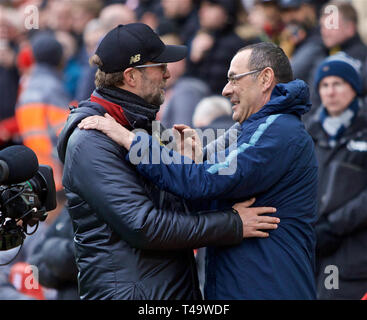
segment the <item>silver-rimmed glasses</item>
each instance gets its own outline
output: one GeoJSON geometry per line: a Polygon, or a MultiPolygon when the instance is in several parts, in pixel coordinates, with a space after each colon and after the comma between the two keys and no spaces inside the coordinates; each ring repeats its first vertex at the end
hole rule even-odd
{"type": "Polygon", "coordinates": [[[161,67],[164,73],[165,72],[167,71],[167,63],[156,63],[154,64],[150,64],[140,65],[133,67],[138,69],[140,68],[155,67],[161,67]]]}
{"type": "Polygon", "coordinates": [[[239,74],[231,74],[227,76],[227,79],[230,84],[235,85],[237,84],[237,80],[238,80],[248,75],[254,74],[254,73],[262,71],[264,69],[256,69],[258,70],[254,70],[247,72],[239,74]]]}

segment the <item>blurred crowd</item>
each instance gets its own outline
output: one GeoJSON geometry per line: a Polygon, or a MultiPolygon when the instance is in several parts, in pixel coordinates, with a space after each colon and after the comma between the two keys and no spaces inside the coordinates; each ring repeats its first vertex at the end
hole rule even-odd
{"type": "MultiPolygon", "coordinates": [[[[262,41],[271,41],[279,45],[290,59],[295,77],[309,83],[312,109],[304,118],[306,127],[312,128],[325,101],[314,81],[321,81],[319,66],[329,57],[342,53],[346,55],[361,78],[362,88],[357,92],[362,106],[358,112],[364,113],[364,101],[367,88],[367,2],[363,0],[338,1],[314,0],[97,0],[0,0],[0,150],[15,144],[24,144],[35,151],[40,163],[49,165],[53,168],[57,192],[58,208],[52,212],[34,235],[27,237],[21,252],[12,264],[0,267],[0,299],[77,299],[77,270],[73,257],[73,234],[71,222],[65,209],[65,199],[61,185],[62,167],[55,150],[58,135],[69,113],[69,107],[89,98],[95,88],[94,79],[96,68],[89,65],[89,60],[103,36],[116,25],[137,22],[146,23],[157,32],[166,44],[186,44],[190,51],[186,59],[168,65],[171,76],[167,83],[166,98],[157,117],[166,128],[181,123],[197,128],[227,129],[233,125],[231,107],[227,99],[220,96],[227,81],[227,71],[232,58],[237,51],[246,45],[262,41]],[[24,271],[27,265],[37,265],[40,284],[32,289],[24,288],[22,280],[28,276],[24,271]]],[[[342,247],[341,242],[351,241],[349,235],[356,232],[367,233],[367,211],[356,227],[344,232],[341,226],[336,234],[320,217],[319,237],[328,237],[325,246],[336,248],[324,254],[329,257],[342,247]]],[[[355,284],[346,297],[357,299],[360,295],[360,283],[366,285],[363,293],[367,291],[367,245],[359,243],[367,239],[362,237],[352,245],[361,247],[352,252],[357,256],[363,256],[364,269],[358,269],[360,264],[351,267],[345,279],[355,284]]],[[[16,253],[16,249],[0,253],[0,264],[10,260],[16,253]]],[[[360,195],[359,208],[363,208],[366,188],[362,188],[353,199],[360,195]]],[[[337,297],[321,293],[320,298],[332,299],[337,297]]],[[[366,169],[367,156],[359,164],[366,169]]],[[[325,181],[329,181],[330,174],[326,174],[325,181]]],[[[340,223],[350,221],[342,218],[340,223]]],[[[358,132],[363,132],[363,125],[358,132]]]]}

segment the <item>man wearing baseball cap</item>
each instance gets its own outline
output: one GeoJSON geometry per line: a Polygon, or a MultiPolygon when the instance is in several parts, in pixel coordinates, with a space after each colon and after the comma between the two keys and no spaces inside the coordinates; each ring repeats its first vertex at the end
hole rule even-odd
{"type": "MultiPolygon", "coordinates": [[[[258,222],[264,216],[257,217],[260,213],[273,212],[273,208],[246,208],[254,202],[248,202],[238,214],[231,209],[219,211],[203,212],[199,215],[189,213],[186,204],[172,194],[162,191],[137,173],[136,169],[125,159],[127,152],[105,134],[96,130],[79,130],[78,125],[84,118],[94,115],[103,115],[130,129],[142,129],[152,134],[152,123],[164,99],[164,87],[170,75],[166,64],[183,59],[187,52],[186,47],[165,45],[151,28],[141,22],[117,26],[103,38],[91,60],[98,68],[96,75],[96,89],[89,100],[83,101],[71,113],[59,139],[58,150],[60,159],[65,163],[63,181],[68,199],[68,209],[73,222],[80,297],[84,299],[201,299],[197,276],[196,265],[192,249],[214,244],[233,245],[240,243],[244,237],[252,236],[258,225],[248,220],[245,224],[243,219],[256,216],[258,222]]],[[[268,228],[275,228],[270,222],[268,228]]]]}

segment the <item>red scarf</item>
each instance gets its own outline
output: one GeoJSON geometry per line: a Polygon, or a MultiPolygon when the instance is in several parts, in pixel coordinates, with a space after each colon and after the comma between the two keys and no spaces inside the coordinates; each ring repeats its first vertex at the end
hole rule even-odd
{"type": "Polygon", "coordinates": [[[130,124],[126,118],[124,114],[124,112],[121,106],[117,104],[111,102],[102,98],[91,95],[91,96],[90,100],[99,104],[103,107],[104,107],[108,114],[112,116],[115,120],[123,126],[126,127],[130,127],[130,124]]]}

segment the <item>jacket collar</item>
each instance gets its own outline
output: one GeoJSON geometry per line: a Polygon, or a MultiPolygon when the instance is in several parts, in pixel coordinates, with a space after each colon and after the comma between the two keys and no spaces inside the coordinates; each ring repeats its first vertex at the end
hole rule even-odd
{"type": "MultiPolygon", "coordinates": [[[[357,135],[363,133],[363,131],[367,131],[367,116],[364,110],[360,109],[357,116],[354,120],[351,126],[346,129],[343,135],[340,139],[339,144],[343,144],[348,141],[352,139],[357,135]]],[[[329,137],[324,130],[320,122],[317,117],[317,114],[321,111],[321,106],[310,124],[308,130],[309,133],[313,139],[318,145],[327,147],[329,145],[328,142],[329,137]]]]}
{"type": "Polygon", "coordinates": [[[271,97],[268,103],[263,106],[258,112],[250,116],[244,123],[248,123],[273,114],[294,114],[299,117],[310,110],[311,106],[309,95],[309,90],[308,86],[304,81],[300,80],[295,80],[288,83],[281,83],[276,85],[272,92],[271,97]]]}
{"type": "Polygon", "coordinates": [[[148,103],[140,97],[128,91],[115,87],[110,87],[106,88],[98,88],[92,93],[90,101],[96,102],[104,107],[109,114],[117,121],[124,126],[134,129],[145,129],[151,132],[152,123],[155,119],[160,107],[148,103]]]}

